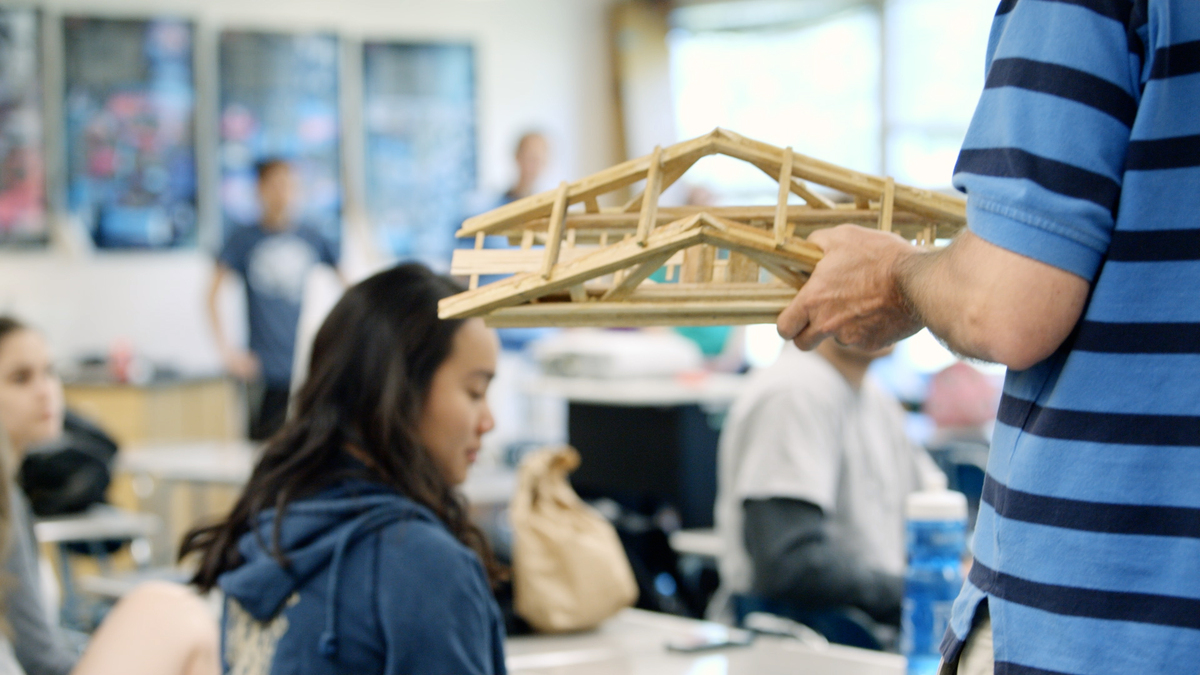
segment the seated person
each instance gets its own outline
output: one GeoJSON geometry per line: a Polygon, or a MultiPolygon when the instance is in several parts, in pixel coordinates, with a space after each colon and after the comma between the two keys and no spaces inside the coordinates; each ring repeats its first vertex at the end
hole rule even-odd
{"type": "Polygon", "coordinates": [[[806,611],[852,607],[863,611],[878,623],[899,625],[905,563],[904,503],[907,495],[937,480],[938,471],[924,452],[906,439],[902,407],[865,376],[871,361],[887,352],[865,353],[827,340],[810,354],[787,342],[775,364],[754,373],[728,415],[719,444],[718,494],[714,520],[725,547],[720,562],[721,586],[709,611],[716,619],[730,616],[732,596],[752,595],[806,611]]]}
{"type": "Polygon", "coordinates": [[[998,390],[983,373],[961,360],[939,372],[930,381],[923,411],[935,425],[935,430],[925,446],[931,457],[947,475],[949,488],[966,494],[968,502],[968,530],[974,529],[980,505],[993,427],[995,423],[999,399],[998,390]]]}
{"type": "Polygon", "coordinates": [[[218,586],[225,594],[223,660],[235,672],[377,673],[490,675],[505,672],[502,618],[489,586],[501,572],[458,491],[493,421],[486,398],[498,355],[497,337],[478,319],[441,321],[437,315],[438,300],[461,291],[460,286],[416,263],[383,271],[349,289],[328,316],[314,339],[308,379],[297,396],[296,413],[270,441],[227,520],[188,533],[180,556],[199,555],[194,583],[204,591],[218,586]]]}
{"type": "Polygon", "coordinates": [[[184,587],[165,583],[150,583],[140,586],[116,605],[88,643],[82,657],[68,642],[50,612],[41,592],[39,549],[34,539],[29,503],[13,478],[12,469],[29,448],[57,437],[63,431],[63,392],[43,337],[14,319],[0,316],[0,472],[0,543],[7,577],[0,585],[0,602],[9,631],[0,632],[0,674],[54,675],[103,673],[215,675],[218,671],[216,623],[204,603],[184,587]],[[151,642],[144,639],[150,633],[156,637],[151,642]]]}

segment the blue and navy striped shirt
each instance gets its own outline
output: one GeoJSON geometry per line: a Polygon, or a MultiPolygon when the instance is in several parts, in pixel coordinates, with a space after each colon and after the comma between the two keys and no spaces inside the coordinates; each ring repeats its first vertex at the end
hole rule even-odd
{"type": "Polygon", "coordinates": [[[1008,373],[979,514],[973,570],[956,605],[942,652],[950,659],[960,650],[979,604],[986,600],[992,619],[997,673],[1100,675],[1200,673],[1200,0],[1002,0],[990,35],[986,84],[956,168],[954,184],[968,194],[968,221],[973,232],[996,245],[1079,275],[1092,283],[1092,294],[1078,327],[1053,356],[1026,371],[1008,373]]]}

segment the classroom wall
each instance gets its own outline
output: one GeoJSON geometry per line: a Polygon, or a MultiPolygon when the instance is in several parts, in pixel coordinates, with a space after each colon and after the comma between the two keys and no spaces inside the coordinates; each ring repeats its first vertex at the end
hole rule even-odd
{"type": "MultiPolygon", "coordinates": [[[[518,134],[530,128],[544,129],[552,139],[554,157],[546,184],[587,175],[618,161],[608,43],[608,0],[34,0],[51,15],[78,14],[119,17],[174,13],[197,21],[198,78],[201,191],[212,196],[215,181],[214,78],[206,63],[215,59],[215,35],[223,27],[275,30],[332,30],[349,39],[469,40],[475,44],[477,56],[479,175],[482,188],[501,192],[513,177],[512,146],[518,134]]],[[[203,311],[203,301],[211,276],[211,247],[215,245],[216,213],[211,200],[202,206],[202,246],[197,250],[162,253],[90,252],[70,236],[61,236],[48,251],[0,251],[0,312],[13,311],[45,330],[64,359],[86,352],[105,353],[116,339],[126,338],[146,355],[192,372],[213,371],[219,366],[203,311]]],[[[236,334],[243,334],[242,308],[236,287],[225,288],[227,317],[236,334]]],[[[369,250],[351,250],[351,278],[362,275],[378,262],[369,250]]],[[[346,175],[359,175],[360,144],[346,138],[346,175]]],[[[358,114],[348,90],[343,111],[348,117],[358,114]]],[[[356,194],[347,192],[349,216],[354,217],[356,194]]],[[[47,96],[52,110],[57,103],[56,82],[47,96]]],[[[51,154],[60,148],[51,141],[51,154]]]]}

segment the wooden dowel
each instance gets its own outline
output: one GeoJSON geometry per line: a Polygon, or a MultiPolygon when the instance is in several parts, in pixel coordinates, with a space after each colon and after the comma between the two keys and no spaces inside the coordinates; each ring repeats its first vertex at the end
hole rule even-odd
{"type": "Polygon", "coordinates": [[[662,157],[662,146],[656,146],[652,154],[646,183],[645,196],[641,205],[641,211],[638,226],[638,244],[645,247],[651,230],[656,223],[658,203],[662,181],[661,161],[662,157]]]}
{"type": "MultiPolygon", "coordinates": [[[[660,194],[669,188],[683,176],[699,158],[701,154],[677,159],[669,164],[662,167],[662,177],[658,192],[660,194]]],[[[642,192],[628,201],[620,210],[624,212],[636,212],[641,209],[647,193],[644,189],[642,192]]],[[[647,181],[647,189],[649,186],[649,181],[647,181]]]]}
{"type": "MultiPolygon", "coordinates": [[[[872,198],[881,193],[883,178],[854,171],[809,157],[797,154],[794,161],[793,174],[797,177],[852,195],[872,198]]],[[[965,225],[965,200],[959,197],[906,186],[896,186],[896,205],[902,209],[944,222],[965,225]]],[[[770,168],[768,172],[773,178],[780,161],[781,149],[764,143],[748,139],[723,129],[718,131],[715,151],[756,164],[761,163],[770,168]]]]}
{"type": "Polygon", "coordinates": [[[885,232],[891,232],[894,208],[895,186],[894,179],[888,176],[885,180],[880,209],[879,229],[885,232]]]}
{"type": "Polygon", "coordinates": [[[686,249],[679,282],[686,283],[700,283],[712,281],[713,263],[715,259],[715,250],[712,246],[702,245],[686,249]]]}
{"type": "Polygon", "coordinates": [[[673,254],[673,252],[652,259],[643,263],[635,268],[626,272],[621,281],[608,290],[602,297],[602,301],[621,301],[627,298],[636,290],[638,286],[660,268],[673,254]]]}
{"type": "Polygon", "coordinates": [[[788,199],[791,192],[792,182],[791,176],[793,161],[793,153],[792,146],[787,146],[784,151],[779,177],[779,181],[776,210],[774,216],[774,238],[777,246],[783,245],[786,235],[788,199]]]}
{"type": "Polygon", "coordinates": [[[731,251],[729,260],[727,276],[729,281],[733,283],[744,282],[757,282],[759,278],[759,265],[747,256],[743,254],[731,251]]]}
{"type": "Polygon", "coordinates": [[[534,232],[531,230],[527,230],[522,234],[521,245],[521,249],[526,250],[531,249],[534,241],[534,232]]]}
{"type": "Polygon", "coordinates": [[[541,275],[543,279],[550,279],[554,265],[557,263],[561,244],[568,197],[568,185],[564,180],[558,187],[552,209],[544,261],[541,275]]]}
{"type": "MultiPolygon", "coordinates": [[[[456,236],[472,236],[478,231],[495,232],[505,229],[512,224],[539,217],[545,217],[552,209],[553,191],[533,195],[465,220],[456,236]]],[[[648,155],[609,168],[571,184],[570,192],[578,200],[605,194],[635,183],[645,177],[650,160],[648,155]]],[[[714,132],[700,137],[671,146],[663,150],[660,160],[668,162],[687,156],[693,156],[697,159],[717,151],[718,134],[714,132]]]]}
{"type": "MultiPolygon", "coordinates": [[[[484,233],[481,232],[475,235],[474,250],[483,250],[486,236],[484,233]]],[[[477,289],[479,282],[479,274],[472,274],[469,279],[468,288],[471,290],[477,289]]]]}
{"type": "Polygon", "coordinates": [[[584,199],[585,211],[588,213],[600,213],[600,207],[595,196],[584,199]]]}
{"type": "Polygon", "coordinates": [[[817,209],[826,210],[835,208],[833,202],[810,190],[805,182],[800,179],[793,178],[791,189],[794,193],[801,197],[810,208],[817,209]]]}

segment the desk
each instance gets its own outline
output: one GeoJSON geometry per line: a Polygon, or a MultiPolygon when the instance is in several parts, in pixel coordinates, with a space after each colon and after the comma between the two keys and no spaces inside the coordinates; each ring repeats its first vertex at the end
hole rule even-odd
{"type": "Polygon", "coordinates": [[[628,608],[595,631],[582,634],[554,636],[529,636],[510,639],[505,646],[509,672],[548,675],[765,675],[802,673],[806,675],[904,675],[906,659],[897,655],[873,652],[834,645],[823,648],[811,647],[791,639],[760,636],[750,647],[737,647],[696,654],[669,653],[664,646],[666,640],[684,638],[706,624],[702,622],[628,608]]]}
{"type": "MultiPolygon", "coordinates": [[[[206,498],[210,490],[224,488],[227,494],[239,492],[250,476],[258,457],[259,445],[246,440],[145,445],[122,451],[117,458],[117,471],[133,477],[135,490],[150,511],[163,517],[168,525],[154,543],[155,564],[168,564],[185,530],[191,527],[197,518],[214,515],[227,509],[229,504],[222,504],[214,508],[206,498]],[[185,485],[192,493],[192,505],[186,514],[175,503],[175,489],[185,485]]],[[[472,470],[461,489],[471,506],[499,506],[508,504],[516,487],[516,474],[511,470],[488,467],[478,467],[472,470]]]]}
{"type": "MultiPolygon", "coordinates": [[[[57,544],[58,565],[63,595],[60,616],[66,625],[85,628],[94,626],[95,616],[86,616],[85,607],[76,589],[76,574],[73,570],[69,544],[88,544],[99,573],[104,576],[112,575],[108,553],[104,546],[108,540],[142,542],[159,532],[161,523],[157,516],[143,513],[131,513],[108,505],[96,504],[83,513],[37,519],[34,525],[34,534],[39,544],[57,544]]],[[[135,562],[140,565],[145,562],[134,552],[135,562]]]]}
{"type": "Polygon", "coordinates": [[[34,529],[36,540],[42,544],[63,544],[80,542],[85,543],[112,540],[130,540],[149,537],[159,530],[161,523],[157,516],[144,513],[132,513],[104,505],[97,504],[80,514],[40,518],[35,522],[34,529]]]}

